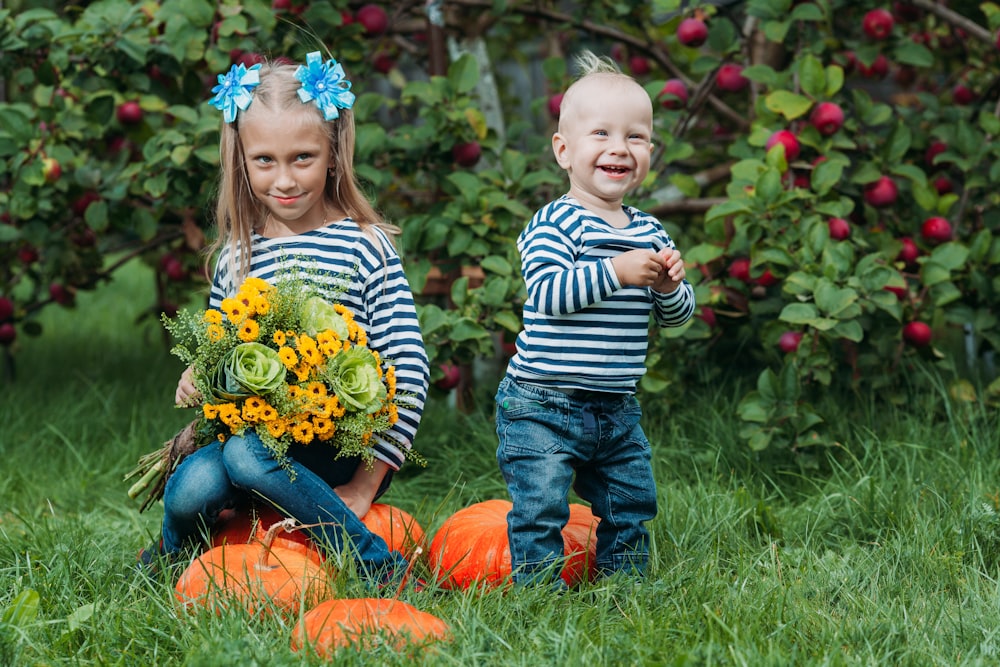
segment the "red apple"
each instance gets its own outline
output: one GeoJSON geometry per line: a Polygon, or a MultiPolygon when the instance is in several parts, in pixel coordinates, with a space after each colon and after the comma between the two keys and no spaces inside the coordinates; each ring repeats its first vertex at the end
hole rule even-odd
{"type": "Polygon", "coordinates": [[[625,46],[621,42],[617,42],[611,46],[610,53],[611,58],[617,62],[623,62],[625,58],[626,54],[625,46]]]}
{"type": "Polygon", "coordinates": [[[938,193],[940,195],[946,194],[952,192],[954,188],[950,179],[945,175],[940,175],[934,179],[933,184],[935,189],[938,193]]]}
{"type": "Polygon", "coordinates": [[[865,14],[862,23],[862,27],[865,33],[871,38],[877,40],[884,40],[891,34],[894,23],[894,18],[890,12],[881,8],[877,8],[871,10],[865,14]]]}
{"type": "Polygon", "coordinates": [[[49,288],[50,297],[57,303],[64,306],[69,306],[73,304],[75,298],[74,291],[59,283],[52,283],[49,288]]]}
{"type": "Polygon", "coordinates": [[[904,327],[902,331],[904,339],[909,343],[915,347],[925,347],[930,343],[932,336],[932,331],[929,325],[921,321],[916,320],[908,322],[904,327]]]}
{"type": "Polygon", "coordinates": [[[903,301],[907,296],[907,290],[905,287],[895,286],[886,286],[882,289],[892,292],[896,296],[898,300],[903,301]]]}
{"type": "Polygon", "coordinates": [[[42,159],[43,169],[43,174],[44,178],[47,183],[54,183],[58,181],[62,174],[61,164],[54,158],[50,157],[45,157],[42,159]]]}
{"type": "Polygon", "coordinates": [[[764,287],[768,287],[774,285],[778,282],[778,278],[772,273],[770,269],[765,269],[761,275],[753,280],[754,284],[764,287]]]}
{"type": "Polygon", "coordinates": [[[748,79],[742,75],[743,67],[735,63],[725,63],[718,70],[716,76],[716,87],[725,92],[738,92],[744,89],[749,83],[748,79]]]}
{"type": "Polygon", "coordinates": [[[705,306],[701,306],[697,317],[705,322],[710,328],[714,328],[717,324],[717,320],[715,312],[711,307],[705,306]]]}
{"type": "Polygon", "coordinates": [[[16,339],[17,334],[15,326],[11,322],[6,322],[0,325],[0,345],[7,346],[11,345],[16,339]]]}
{"type": "Polygon", "coordinates": [[[870,65],[866,65],[860,60],[856,61],[856,66],[859,73],[866,78],[876,78],[880,79],[885,77],[889,70],[889,64],[888,60],[881,52],[870,65]]]}
{"type": "Polygon", "coordinates": [[[667,109],[677,109],[686,106],[688,99],[688,92],[687,87],[681,79],[673,78],[666,81],[660,93],[661,101],[662,106],[667,109]]]}
{"type": "Polygon", "coordinates": [[[647,58],[638,55],[634,55],[629,58],[629,67],[632,73],[637,76],[643,76],[649,74],[651,67],[647,58]]]}
{"type": "Polygon", "coordinates": [[[441,364],[440,368],[444,373],[443,377],[438,380],[434,383],[436,387],[442,390],[449,391],[455,388],[459,384],[461,377],[461,372],[458,366],[450,362],[441,364]]]}
{"type": "Polygon", "coordinates": [[[911,237],[903,237],[898,240],[903,244],[898,254],[896,259],[903,262],[908,265],[915,263],[921,251],[911,237]]]}
{"type": "Polygon", "coordinates": [[[779,348],[786,354],[795,352],[798,348],[803,337],[803,333],[796,331],[785,331],[780,337],[778,343],[779,348]]]}
{"type": "Polygon", "coordinates": [[[389,73],[395,65],[395,60],[389,52],[385,51],[378,51],[373,58],[373,66],[375,70],[383,74],[389,73]]]}
{"type": "Polygon", "coordinates": [[[893,15],[896,20],[900,22],[910,22],[918,20],[921,16],[920,10],[909,2],[897,0],[893,2],[893,15]]]}
{"type": "Polygon", "coordinates": [[[38,260],[39,256],[37,251],[32,245],[24,245],[18,249],[18,257],[23,264],[29,265],[38,260]]]}
{"type": "Polygon", "coordinates": [[[373,4],[366,4],[359,8],[355,15],[356,20],[364,27],[365,33],[371,36],[383,34],[387,29],[389,21],[386,11],[380,6],[373,4]]]}
{"type": "Polygon", "coordinates": [[[921,228],[921,235],[926,242],[936,245],[952,240],[953,230],[950,222],[946,218],[936,216],[926,219],[921,228]]]}
{"type": "Polygon", "coordinates": [[[684,45],[690,47],[699,47],[706,41],[708,34],[708,30],[705,22],[697,18],[686,18],[679,23],[676,34],[679,42],[684,45]]]}
{"type": "Polygon", "coordinates": [[[966,86],[962,84],[956,84],[952,90],[953,100],[955,104],[964,106],[972,103],[975,99],[975,94],[966,86]]]}
{"type": "Polygon", "coordinates": [[[9,320],[13,317],[14,308],[13,301],[6,297],[0,297],[0,322],[4,322],[9,320]]]}
{"type": "Polygon", "coordinates": [[[71,203],[71,208],[76,215],[83,216],[90,205],[96,201],[100,201],[101,197],[97,192],[91,191],[86,191],[71,203]]]}
{"type": "Polygon", "coordinates": [[[831,135],[838,131],[843,125],[844,121],[844,113],[842,109],[838,104],[831,102],[821,102],[815,106],[810,116],[810,121],[822,135],[827,136],[831,135]]]}
{"type": "Polygon", "coordinates": [[[769,151],[774,146],[779,143],[783,145],[786,161],[790,162],[796,159],[800,152],[800,144],[795,134],[789,130],[778,130],[771,135],[767,141],[765,148],[769,151]]]}
{"type": "Polygon", "coordinates": [[[894,204],[898,196],[898,188],[893,180],[890,176],[884,175],[875,181],[865,186],[864,191],[864,197],[867,203],[876,207],[884,207],[894,204]]]}
{"type": "Polygon", "coordinates": [[[549,97],[547,103],[547,108],[549,113],[552,118],[558,120],[560,115],[561,105],[563,98],[563,93],[558,93],[549,97]]]}
{"type": "Polygon", "coordinates": [[[290,9],[292,5],[291,0],[272,0],[272,9],[276,11],[286,11],[290,9]]]}
{"type": "Polygon", "coordinates": [[[924,155],[925,161],[928,166],[934,166],[934,161],[936,156],[946,151],[948,147],[943,141],[934,141],[927,148],[924,155]]]}
{"type": "Polygon", "coordinates": [[[847,239],[851,233],[850,223],[846,219],[834,217],[829,219],[828,222],[829,234],[832,239],[839,240],[847,239]]]}
{"type": "Polygon", "coordinates": [[[350,25],[354,23],[354,17],[349,10],[341,10],[341,25],[344,26],[350,25]]]}
{"type": "Polygon", "coordinates": [[[138,102],[133,100],[124,102],[117,107],[116,116],[119,122],[124,125],[135,125],[141,122],[143,118],[143,111],[138,102]]]}
{"type": "Polygon", "coordinates": [[[732,261],[728,269],[729,276],[748,284],[751,282],[750,271],[750,262],[748,258],[737,258],[732,261]]]}
{"type": "Polygon", "coordinates": [[[481,147],[479,143],[474,141],[456,144],[452,149],[452,157],[456,164],[463,167],[471,167],[478,163],[481,156],[481,147]]]}
{"type": "Polygon", "coordinates": [[[169,254],[162,263],[164,272],[170,280],[177,282],[183,281],[187,276],[187,272],[182,263],[179,259],[169,254]]]}

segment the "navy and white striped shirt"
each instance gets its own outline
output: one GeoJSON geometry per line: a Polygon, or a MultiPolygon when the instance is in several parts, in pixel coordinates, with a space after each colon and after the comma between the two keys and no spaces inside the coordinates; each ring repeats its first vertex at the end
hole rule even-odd
{"type": "Polygon", "coordinates": [[[651,311],[658,326],[673,327],[685,324],[695,310],[694,290],[686,280],[671,294],[661,294],[647,287],[622,287],[611,264],[611,259],[624,252],[642,248],[655,251],[676,246],[657,219],[633,207],[624,207],[632,222],[625,228],[617,229],[583,207],[576,199],[565,195],[538,210],[517,240],[528,297],[524,309],[524,328],[517,338],[517,351],[508,364],[507,375],[518,381],[563,388],[630,394],[645,371],[651,311]]]}
{"type": "MultiPolygon", "coordinates": [[[[384,232],[373,226],[380,243],[376,244],[353,220],[344,219],[297,236],[269,238],[254,234],[249,276],[260,278],[273,284],[281,277],[301,277],[329,293],[354,314],[356,322],[367,332],[369,345],[386,362],[395,366],[398,393],[406,395],[414,405],[398,409],[399,419],[389,434],[391,438],[375,438],[374,455],[398,471],[414,438],[421,418],[429,381],[428,362],[410,288],[406,279],[399,256],[384,232]],[[335,291],[340,287],[346,287],[340,295],[335,291]]],[[[238,287],[230,273],[230,247],[225,247],[219,254],[209,300],[211,308],[219,308],[223,298],[235,295],[238,287]]]]}

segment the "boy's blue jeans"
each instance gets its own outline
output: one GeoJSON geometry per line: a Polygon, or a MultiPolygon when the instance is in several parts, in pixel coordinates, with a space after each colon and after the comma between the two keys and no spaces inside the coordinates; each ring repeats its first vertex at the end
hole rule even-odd
{"type": "Polygon", "coordinates": [[[497,458],[514,506],[507,519],[514,581],[518,583],[542,582],[557,575],[564,549],[561,531],[569,518],[568,495],[570,487],[591,506],[592,513],[601,519],[597,529],[596,566],[600,576],[621,571],[644,575],[649,553],[649,534],[644,524],[656,515],[656,489],[651,466],[651,448],[640,426],[641,408],[634,395],[576,391],[568,393],[503,378],[496,395],[496,426],[499,439],[497,458]]]}
{"type": "MultiPolygon", "coordinates": [[[[247,430],[243,436],[233,436],[223,444],[215,442],[199,449],[182,460],[166,485],[163,498],[165,510],[162,528],[163,551],[168,554],[176,552],[197,541],[204,529],[210,529],[222,511],[250,498],[263,498],[280,512],[295,519],[302,524],[325,524],[307,531],[317,544],[328,553],[342,553],[347,547],[356,556],[363,575],[374,577],[405,569],[407,562],[399,552],[390,552],[384,540],[370,531],[332,489],[348,481],[360,463],[358,458],[334,459],[333,449],[319,444],[308,446],[295,445],[288,450],[289,462],[295,473],[294,482],[253,430],[247,430]]],[[[391,476],[390,472],[379,491],[379,495],[386,490],[391,476]]]]}

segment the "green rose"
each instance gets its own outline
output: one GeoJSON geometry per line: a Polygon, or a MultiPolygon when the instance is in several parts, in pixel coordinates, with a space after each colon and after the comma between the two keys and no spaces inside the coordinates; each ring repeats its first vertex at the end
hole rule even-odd
{"type": "Polygon", "coordinates": [[[255,395],[261,396],[271,393],[283,384],[285,376],[285,368],[276,351],[260,343],[252,342],[239,344],[221,360],[212,379],[212,393],[218,399],[233,401],[255,395]]]}
{"type": "Polygon", "coordinates": [[[320,297],[315,296],[307,299],[303,305],[301,315],[301,322],[304,332],[310,336],[314,336],[321,331],[330,330],[334,332],[340,340],[347,340],[349,334],[347,322],[334,308],[332,304],[320,297]]]}
{"type": "Polygon", "coordinates": [[[371,352],[365,348],[354,346],[337,355],[328,364],[324,374],[331,388],[338,397],[342,406],[348,411],[372,413],[382,407],[387,394],[386,388],[379,376],[377,363],[371,352]]]}

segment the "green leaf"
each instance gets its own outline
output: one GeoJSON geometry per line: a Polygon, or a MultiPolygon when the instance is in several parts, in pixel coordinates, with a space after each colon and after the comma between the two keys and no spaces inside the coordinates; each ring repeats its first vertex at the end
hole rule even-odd
{"type": "Polygon", "coordinates": [[[964,244],[956,242],[948,242],[938,246],[931,252],[931,260],[935,263],[940,265],[950,270],[957,270],[963,267],[966,263],[969,254],[969,250],[964,244]]]}
{"type": "Polygon", "coordinates": [[[842,67],[838,65],[831,65],[826,68],[826,86],[825,95],[831,98],[837,94],[843,88],[844,80],[844,71],[842,67]]]}
{"type": "Polygon", "coordinates": [[[514,271],[512,266],[506,258],[496,255],[493,255],[482,258],[480,265],[485,271],[503,276],[512,276],[514,271]]]}
{"type": "Polygon", "coordinates": [[[453,326],[449,336],[452,341],[459,342],[488,338],[490,335],[486,329],[474,320],[467,317],[461,317],[453,326]]]}
{"type": "Polygon", "coordinates": [[[832,317],[835,317],[857,301],[858,295],[854,289],[846,288],[838,288],[833,283],[824,280],[819,283],[814,294],[815,302],[818,309],[822,312],[832,317]]]}
{"type": "Polygon", "coordinates": [[[856,320],[850,320],[846,321],[841,321],[834,327],[829,332],[836,337],[842,338],[856,342],[862,341],[864,337],[864,331],[860,323],[856,320]]]}
{"type": "Polygon", "coordinates": [[[108,205],[106,201],[102,199],[93,202],[88,205],[84,214],[84,218],[88,226],[96,232],[104,231],[108,226],[109,221],[108,214],[108,205]]]}
{"type": "Polygon", "coordinates": [[[921,68],[933,67],[935,61],[933,53],[923,45],[908,39],[900,39],[896,43],[892,58],[895,62],[921,68]]]}
{"type": "Polygon", "coordinates": [[[34,589],[24,589],[16,595],[0,616],[0,623],[8,624],[17,627],[24,628],[37,618],[40,604],[40,595],[34,589]]]}
{"type": "Polygon", "coordinates": [[[825,70],[822,61],[809,52],[799,58],[798,69],[800,83],[804,92],[813,99],[822,98],[826,93],[827,86],[825,70]]]}
{"type": "Polygon", "coordinates": [[[779,317],[780,320],[792,324],[807,324],[815,320],[819,317],[819,312],[816,306],[811,303],[798,303],[794,302],[785,305],[779,317]]]}
{"type": "Polygon", "coordinates": [[[789,120],[793,120],[807,113],[812,105],[812,101],[807,97],[785,90],[778,90],[768,95],[765,99],[765,104],[768,110],[781,115],[789,120]]]}
{"type": "Polygon", "coordinates": [[[962,291],[951,282],[941,282],[930,287],[930,296],[935,306],[941,307],[959,300],[963,297],[962,291]]]}
{"type": "Polygon", "coordinates": [[[459,93],[467,93],[475,88],[479,79],[479,65],[475,58],[470,54],[464,54],[460,57],[451,63],[448,69],[448,80],[452,87],[459,93]]]}
{"type": "Polygon", "coordinates": [[[766,423],[768,419],[768,412],[760,402],[758,392],[750,392],[742,398],[737,407],[737,413],[741,420],[756,423],[766,423]]]}
{"type": "Polygon", "coordinates": [[[515,333],[518,333],[522,327],[521,319],[514,312],[505,310],[506,311],[499,311],[493,315],[494,321],[508,331],[515,333]]]}

